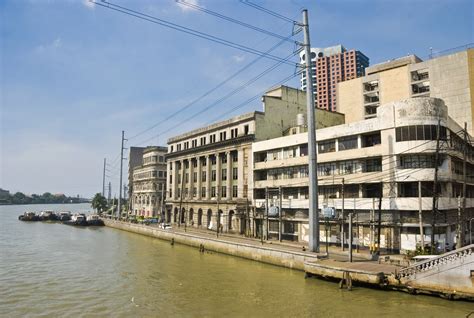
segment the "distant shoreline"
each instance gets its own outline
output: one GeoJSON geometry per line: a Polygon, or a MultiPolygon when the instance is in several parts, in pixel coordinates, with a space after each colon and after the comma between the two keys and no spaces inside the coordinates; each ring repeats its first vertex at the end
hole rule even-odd
{"type": "Polygon", "coordinates": [[[47,205],[54,204],[58,205],[65,204],[89,204],[92,202],[70,202],[60,203],[57,202],[53,203],[23,203],[19,204],[7,203],[0,203],[0,206],[4,206],[21,205],[47,205]]]}

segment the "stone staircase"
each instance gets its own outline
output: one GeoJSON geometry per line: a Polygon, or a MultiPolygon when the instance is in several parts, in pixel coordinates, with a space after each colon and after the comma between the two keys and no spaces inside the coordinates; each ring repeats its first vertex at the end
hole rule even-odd
{"type": "Polygon", "coordinates": [[[406,286],[408,290],[415,293],[422,292],[434,293],[443,295],[449,298],[465,298],[474,299],[474,244],[461,248],[438,256],[438,257],[414,264],[398,271],[395,275],[398,284],[406,286]]]}

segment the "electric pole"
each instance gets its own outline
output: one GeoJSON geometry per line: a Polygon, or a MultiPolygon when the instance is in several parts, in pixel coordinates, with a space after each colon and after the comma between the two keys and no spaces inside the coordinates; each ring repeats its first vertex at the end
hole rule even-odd
{"type": "Polygon", "coordinates": [[[464,135],[463,158],[463,185],[462,189],[463,193],[462,206],[461,212],[459,216],[458,227],[458,232],[457,248],[461,248],[464,243],[464,222],[466,206],[466,193],[467,171],[467,153],[468,141],[467,128],[467,124],[465,121],[464,126],[464,135]]]}
{"type": "Polygon", "coordinates": [[[381,242],[380,243],[381,237],[381,232],[382,212],[382,208],[383,188],[383,182],[380,183],[381,191],[380,196],[379,196],[378,215],[378,222],[377,241],[377,247],[376,254],[379,255],[380,255],[381,242]]]}
{"type": "Polygon", "coordinates": [[[120,159],[120,168],[119,187],[119,195],[118,204],[117,215],[120,220],[121,215],[121,211],[122,205],[121,201],[122,199],[122,185],[123,165],[123,159],[124,142],[125,140],[124,135],[124,131],[122,130],[121,146],[120,159]]]}
{"type": "Polygon", "coordinates": [[[341,217],[341,246],[343,252],[344,250],[344,192],[345,180],[346,179],[342,178],[342,183],[341,194],[342,198],[341,217]]]}
{"type": "Polygon", "coordinates": [[[419,211],[419,223],[421,242],[421,251],[424,252],[425,245],[424,240],[424,229],[423,224],[422,205],[422,190],[421,181],[418,181],[418,191],[419,211]]]}
{"type": "Polygon", "coordinates": [[[111,182],[109,182],[108,185],[108,194],[107,199],[109,204],[110,204],[111,198],[111,190],[112,190],[111,186],[111,182]]]}
{"type": "Polygon", "coordinates": [[[181,181],[180,192],[180,202],[179,206],[178,223],[178,227],[180,227],[181,222],[183,215],[182,209],[182,205],[184,193],[183,188],[184,188],[185,166],[184,160],[183,160],[180,165],[181,171],[180,178],[182,179],[177,182],[181,181]]]}
{"type": "Polygon", "coordinates": [[[438,118],[438,121],[436,133],[436,141],[435,164],[434,179],[433,188],[432,211],[432,219],[431,248],[432,255],[435,251],[435,229],[436,223],[437,205],[438,183],[438,177],[439,155],[439,150],[440,128],[440,121],[438,118]]]}
{"type": "Polygon", "coordinates": [[[106,170],[106,158],[104,158],[103,171],[103,175],[102,182],[103,180],[102,191],[102,196],[105,197],[105,178],[106,172],[105,174],[106,170]]]}
{"type": "Polygon", "coordinates": [[[309,163],[308,167],[309,187],[309,210],[308,214],[309,226],[309,250],[313,252],[319,252],[320,245],[319,228],[318,195],[317,165],[316,146],[315,112],[314,93],[311,65],[311,51],[309,29],[308,11],[305,9],[302,11],[303,15],[303,22],[305,59],[306,85],[306,93],[308,137],[308,159],[309,163]]]}

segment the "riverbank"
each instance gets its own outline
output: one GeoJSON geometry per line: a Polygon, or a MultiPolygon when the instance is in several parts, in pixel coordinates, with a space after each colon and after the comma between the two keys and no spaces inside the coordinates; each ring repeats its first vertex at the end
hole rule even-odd
{"type": "MultiPolygon", "coordinates": [[[[471,290],[468,276],[464,278],[456,277],[457,284],[453,285],[449,278],[450,272],[446,268],[442,272],[427,274],[435,277],[431,281],[421,282],[416,276],[428,276],[422,270],[433,268],[440,264],[436,261],[420,270],[384,264],[369,260],[372,256],[361,253],[355,253],[354,257],[355,263],[340,261],[347,257],[345,252],[330,250],[331,261],[325,253],[316,253],[299,250],[301,246],[276,242],[261,242],[255,239],[226,235],[215,237],[215,232],[190,230],[186,232],[182,229],[172,229],[166,230],[156,227],[113,220],[104,219],[105,225],[113,228],[157,238],[175,243],[182,244],[198,248],[202,251],[207,250],[265,263],[303,271],[309,276],[315,276],[327,279],[339,281],[351,287],[352,283],[385,289],[404,291],[413,294],[419,294],[438,295],[444,298],[453,299],[474,300],[474,289],[471,290]],[[444,271],[449,272],[446,279],[444,271]],[[411,276],[404,273],[411,272],[411,276]]],[[[473,249],[467,249],[460,257],[469,257],[468,262],[461,266],[466,269],[474,260],[470,257],[473,249]]],[[[466,271],[462,272],[456,266],[454,275],[464,275],[466,271]]],[[[453,260],[453,254],[445,259],[453,260]]],[[[458,258],[464,263],[464,258],[458,258]]]]}

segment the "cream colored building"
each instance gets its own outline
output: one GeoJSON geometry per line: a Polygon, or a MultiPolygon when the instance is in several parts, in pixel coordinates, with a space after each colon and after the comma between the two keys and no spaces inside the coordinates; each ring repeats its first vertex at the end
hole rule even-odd
{"type": "MultiPolygon", "coordinates": [[[[253,190],[247,185],[251,185],[253,176],[250,164],[252,160],[252,142],[270,139],[281,136],[291,127],[296,125],[297,120],[302,121],[306,112],[306,94],[302,91],[284,86],[268,91],[262,98],[264,112],[256,111],[238,116],[173,137],[168,140],[167,167],[168,174],[167,185],[167,209],[166,220],[180,226],[185,223],[191,226],[216,230],[219,222],[221,231],[244,233],[249,225],[253,190]]],[[[344,115],[317,109],[318,119],[316,126],[323,127],[344,123],[344,115]]]]}
{"type": "Polygon", "coordinates": [[[474,49],[471,48],[463,51],[423,61],[414,55],[400,58],[371,66],[366,69],[366,76],[343,82],[337,84],[337,110],[345,114],[347,123],[353,122],[376,117],[376,109],[380,105],[413,97],[434,97],[443,99],[449,110],[450,117],[463,126],[467,121],[468,129],[473,134],[474,102],[474,49]]]}
{"type": "Polygon", "coordinates": [[[160,217],[162,212],[162,207],[166,190],[166,168],[165,155],[167,151],[167,147],[159,147],[151,146],[143,149],[143,156],[142,165],[133,168],[132,177],[132,195],[130,199],[132,202],[132,209],[131,213],[138,216],[151,217],[160,217]]]}
{"type": "MultiPolygon", "coordinates": [[[[341,221],[343,203],[345,211],[345,241],[348,241],[347,212],[354,212],[354,245],[368,247],[375,242],[375,225],[378,218],[378,209],[380,197],[382,218],[381,247],[394,251],[414,250],[421,240],[419,210],[423,210],[422,217],[425,244],[429,244],[431,236],[432,205],[437,123],[440,118],[441,152],[438,177],[441,187],[439,197],[435,240],[443,247],[452,248],[455,241],[458,210],[458,196],[462,195],[462,139],[455,134],[462,129],[448,114],[449,108],[439,99],[421,97],[388,103],[379,107],[374,118],[317,130],[319,208],[336,212],[336,218],[329,222],[327,239],[334,244],[341,245],[341,221]]],[[[253,187],[254,191],[252,204],[256,214],[252,214],[253,234],[259,236],[262,230],[267,206],[269,215],[268,231],[270,237],[277,238],[279,233],[279,209],[282,209],[282,239],[308,242],[308,176],[307,133],[296,133],[274,139],[256,142],[252,145],[253,187]]],[[[467,214],[463,216],[465,229],[468,229],[468,220],[473,217],[474,195],[474,149],[469,143],[468,154],[467,214]]],[[[326,241],[325,222],[321,219],[320,236],[322,244],[326,241]]]]}

